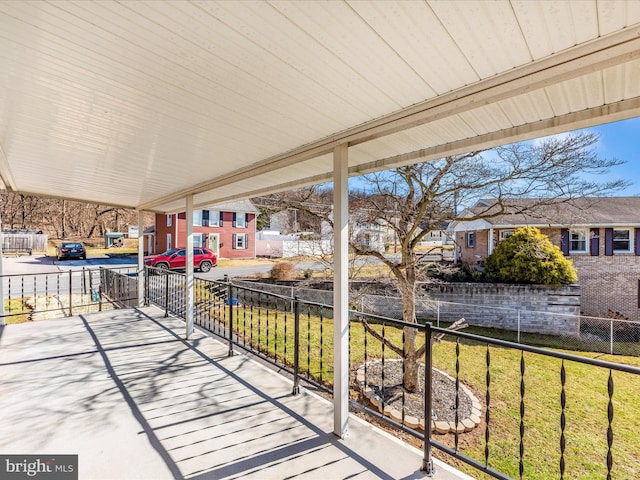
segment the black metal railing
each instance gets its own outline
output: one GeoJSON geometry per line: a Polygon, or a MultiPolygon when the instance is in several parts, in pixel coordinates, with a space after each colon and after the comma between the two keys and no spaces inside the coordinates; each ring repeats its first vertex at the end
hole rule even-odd
{"type": "MultiPolygon", "coordinates": [[[[427,324],[416,324],[353,311],[350,315],[349,342],[351,405],[386,423],[423,441],[424,449],[423,470],[433,470],[432,447],[440,450],[478,472],[500,479],[521,478],[638,478],[640,466],[635,432],[640,426],[635,414],[635,400],[640,394],[640,368],[580,355],[544,349],[437,327],[427,324]]],[[[231,282],[209,281],[195,278],[195,324],[228,341],[230,355],[235,347],[250,352],[293,376],[293,392],[297,393],[301,380],[331,394],[333,378],[333,311],[331,306],[235,285],[231,282]]],[[[147,298],[170,314],[182,316],[185,310],[184,274],[147,275],[147,298]]]]}
{"type": "Polygon", "coordinates": [[[6,275],[2,277],[4,293],[4,318],[7,323],[14,323],[49,318],[54,318],[133,305],[137,303],[137,279],[128,275],[136,270],[128,267],[111,269],[100,268],[90,269],[86,268],[61,272],[6,275]]]}
{"type": "Polygon", "coordinates": [[[112,303],[119,308],[138,306],[139,302],[138,295],[138,280],[136,271],[120,271],[112,269],[100,269],[100,294],[112,303]]]}

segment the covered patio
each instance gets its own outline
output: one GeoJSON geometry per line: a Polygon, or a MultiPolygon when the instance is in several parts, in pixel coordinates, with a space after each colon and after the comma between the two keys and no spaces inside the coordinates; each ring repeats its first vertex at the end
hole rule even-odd
{"type": "MultiPolygon", "coordinates": [[[[11,326],[0,332],[0,377],[2,381],[0,431],[11,433],[0,436],[1,454],[36,452],[79,455],[79,479],[228,479],[237,478],[278,479],[293,478],[320,479],[408,479],[424,477],[420,469],[422,452],[352,416],[350,435],[342,440],[332,434],[332,407],[329,401],[304,389],[300,395],[291,395],[292,382],[244,355],[228,356],[228,347],[198,330],[189,342],[183,339],[184,322],[173,317],[164,318],[163,311],[153,307],[125,309],[11,326]]],[[[438,462],[435,479],[450,480],[469,478],[438,462]]]]}
{"type": "MultiPolygon", "coordinates": [[[[638,116],[640,112],[640,3],[632,1],[541,1],[315,2],[173,1],[161,2],[0,2],[0,185],[10,191],[133,208],[140,212],[139,231],[143,231],[142,212],[186,212],[187,284],[184,305],[186,328],[171,325],[171,331],[191,343],[200,337],[194,332],[193,209],[332,180],[334,199],[334,398],[332,407],[323,413],[322,426],[299,425],[304,439],[330,431],[348,443],[330,440],[330,462],[353,462],[353,474],[364,471],[369,457],[350,444],[348,405],[348,180],[351,176],[638,116]]],[[[66,361],[68,352],[55,349],[66,338],[57,331],[42,342],[26,339],[12,348],[18,353],[2,363],[43,364],[36,360],[51,347],[52,364],[66,361]]],[[[150,327],[150,335],[182,346],[192,359],[174,374],[177,383],[191,362],[206,362],[179,339],[150,327]]],[[[113,346],[129,346],[109,354],[117,356],[136,350],[140,337],[126,327],[126,320],[113,346]]],[[[84,345],[102,358],[104,378],[90,378],[120,391],[108,378],[107,364],[95,341],[84,345]]],[[[143,382],[161,382],[167,370],[152,362],[143,382]]],[[[416,474],[414,462],[406,462],[407,471],[389,473],[394,479],[416,474]]],[[[206,464],[183,467],[191,476],[221,463],[206,464]]],[[[43,398],[43,409],[60,408],[53,393],[43,398]]],[[[214,369],[232,378],[239,359],[232,357],[226,370],[214,369]]],[[[248,395],[268,403],[258,391],[241,382],[248,395]]],[[[139,239],[139,278],[143,277],[143,239],[139,239]]],[[[175,461],[189,454],[164,462],[170,474],[176,476],[175,461]]],[[[20,404],[32,401],[19,387],[20,404]]],[[[291,471],[295,455],[280,467],[291,471]]],[[[139,282],[139,305],[143,304],[143,282],[139,282]]],[[[75,361],[85,358],[84,350],[76,350],[75,361]]],[[[105,435],[117,435],[116,428],[105,428],[105,435]]],[[[239,457],[232,464],[249,468],[239,457]]],[[[301,418],[292,407],[293,423],[301,418]]]]}

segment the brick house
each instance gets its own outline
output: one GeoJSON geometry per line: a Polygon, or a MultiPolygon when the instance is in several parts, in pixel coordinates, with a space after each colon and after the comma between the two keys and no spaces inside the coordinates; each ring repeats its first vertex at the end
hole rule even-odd
{"type": "MultiPolygon", "coordinates": [[[[219,258],[255,258],[256,218],[259,212],[249,200],[222,204],[194,211],[194,247],[200,246],[208,248],[216,252],[219,258]]],[[[186,246],[186,212],[181,212],[176,214],[156,214],[155,221],[156,251],[163,252],[171,248],[182,247],[186,246]]]]}
{"type": "MultiPolygon", "coordinates": [[[[495,201],[483,200],[460,215],[459,219],[451,224],[456,243],[455,260],[482,269],[484,260],[500,241],[511,235],[516,228],[524,226],[537,227],[572,260],[578,274],[578,282],[581,287],[581,310],[584,315],[607,317],[621,317],[636,321],[640,320],[640,197],[596,197],[576,200],[572,205],[566,204],[548,205],[534,212],[518,213],[519,208],[514,208],[511,212],[484,219],[468,221],[463,220],[481,211],[490,211],[495,201]]],[[[537,200],[520,200],[521,207],[525,208],[537,200]]]]}

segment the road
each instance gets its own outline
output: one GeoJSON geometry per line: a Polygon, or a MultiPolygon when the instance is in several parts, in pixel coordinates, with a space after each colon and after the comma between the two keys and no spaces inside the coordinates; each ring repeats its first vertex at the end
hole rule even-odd
{"type": "MultiPolygon", "coordinates": [[[[3,258],[4,290],[5,297],[29,296],[37,292],[69,292],[69,275],[73,275],[72,290],[77,293],[90,287],[89,275],[86,273],[84,284],[81,279],[84,270],[96,270],[100,268],[130,268],[133,272],[137,267],[137,256],[113,256],[91,257],[85,260],[69,260],[59,261],[55,258],[42,255],[7,257],[3,258]]],[[[246,265],[229,267],[217,267],[206,273],[196,272],[197,277],[209,280],[221,280],[226,275],[232,277],[247,277],[268,274],[272,267],[272,263],[253,263],[248,261],[246,265]]],[[[298,262],[296,268],[303,271],[307,269],[321,270],[325,267],[318,262],[307,262],[298,262]]],[[[92,281],[97,285],[99,280],[94,273],[92,281]]]]}
{"type": "MultiPolygon", "coordinates": [[[[48,257],[44,255],[36,255],[28,256],[24,255],[19,257],[5,256],[3,266],[3,275],[23,275],[37,273],[53,273],[103,267],[126,267],[137,268],[137,255],[112,255],[96,257],[90,257],[85,260],[69,260],[59,261],[54,257],[48,257]]],[[[226,275],[233,277],[260,275],[268,273],[272,267],[273,263],[254,263],[249,260],[246,265],[227,267],[217,267],[206,273],[196,272],[196,276],[207,279],[221,279],[226,275]]],[[[296,263],[296,270],[300,271],[309,270],[324,270],[327,266],[319,261],[301,261],[296,263]]],[[[356,265],[376,265],[382,262],[372,257],[359,257],[356,265]]],[[[400,254],[387,254],[388,259],[400,261],[400,254]]],[[[435,261],[441,259],[436,254],[425,259],[435,261]]]]}

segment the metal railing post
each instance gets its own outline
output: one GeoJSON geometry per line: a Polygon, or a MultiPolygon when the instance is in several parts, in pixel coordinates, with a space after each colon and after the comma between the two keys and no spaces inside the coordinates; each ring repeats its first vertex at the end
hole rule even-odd
{"type": "Polygon", "coordinates": [[[104,282],[105,277],[104,272],[102,267],[100,265],[99,270],[99,278],[100,278],[98,287],[99,303],[99,311],[101,312],[103,307],[102,302],[102,295],[103,291],[102,287],[104,282]]]}
{"type": "MultiPolygon", "coordinates": [[[[145,267],[144,266],[142,272],[143,270],[144,290],[144,303],[145,307],[150,305],[149,296],[149,270],[145,267]]],[[[139,278],[138,276],[138,280],[139,282],[139,278]]]]}
{"type": "Polygon", "coordinates": [[[165,271],[165,313],[164,317],[166,318],[168,317],[169,303],[169,273],[165,271]]]}
{"type": "Polygon", "coordinates": [[[233,315],[233,303],[232,288],[232,284],[229,280],[228,287],[228,296],[229,310],[228,331],[228,337],[229,343],[228,356],[233,356],[233,333],[232,329],[233,315]]]}
{"type": "Polygon", "coordinates": [[[294,365],[294,381],[292,394],[295,395],[299,393],[299,349],[300,323],[299,325],[300,317],[300,305],[297,297],[294,297],[294,365]]]}
{"type": "Polygon", "coordinates": [[[520,342],[521,324],[521,314],[520,309],[517,309],[517,343],[522,343],[520,342]]]}
{"type": "Polygon", "coordinates": [[[72,316],[72,305],[73,301],[72,278],[72,270],[69,270],[69,316],[72,316]]]}
{"type": "Polygon", "coordinates": [[[424,389],[425,399],[424,403],[425,407],[424,418],[425,424],[423,461],[421,470],[426,472],[427,476],[435,476],[435,470],[434,463],[432,458],[431,431],[432,407],[432,338],[431,323],[426,323],[425,328],[425,376],[424,374],[425,382],[424,389]]]}

